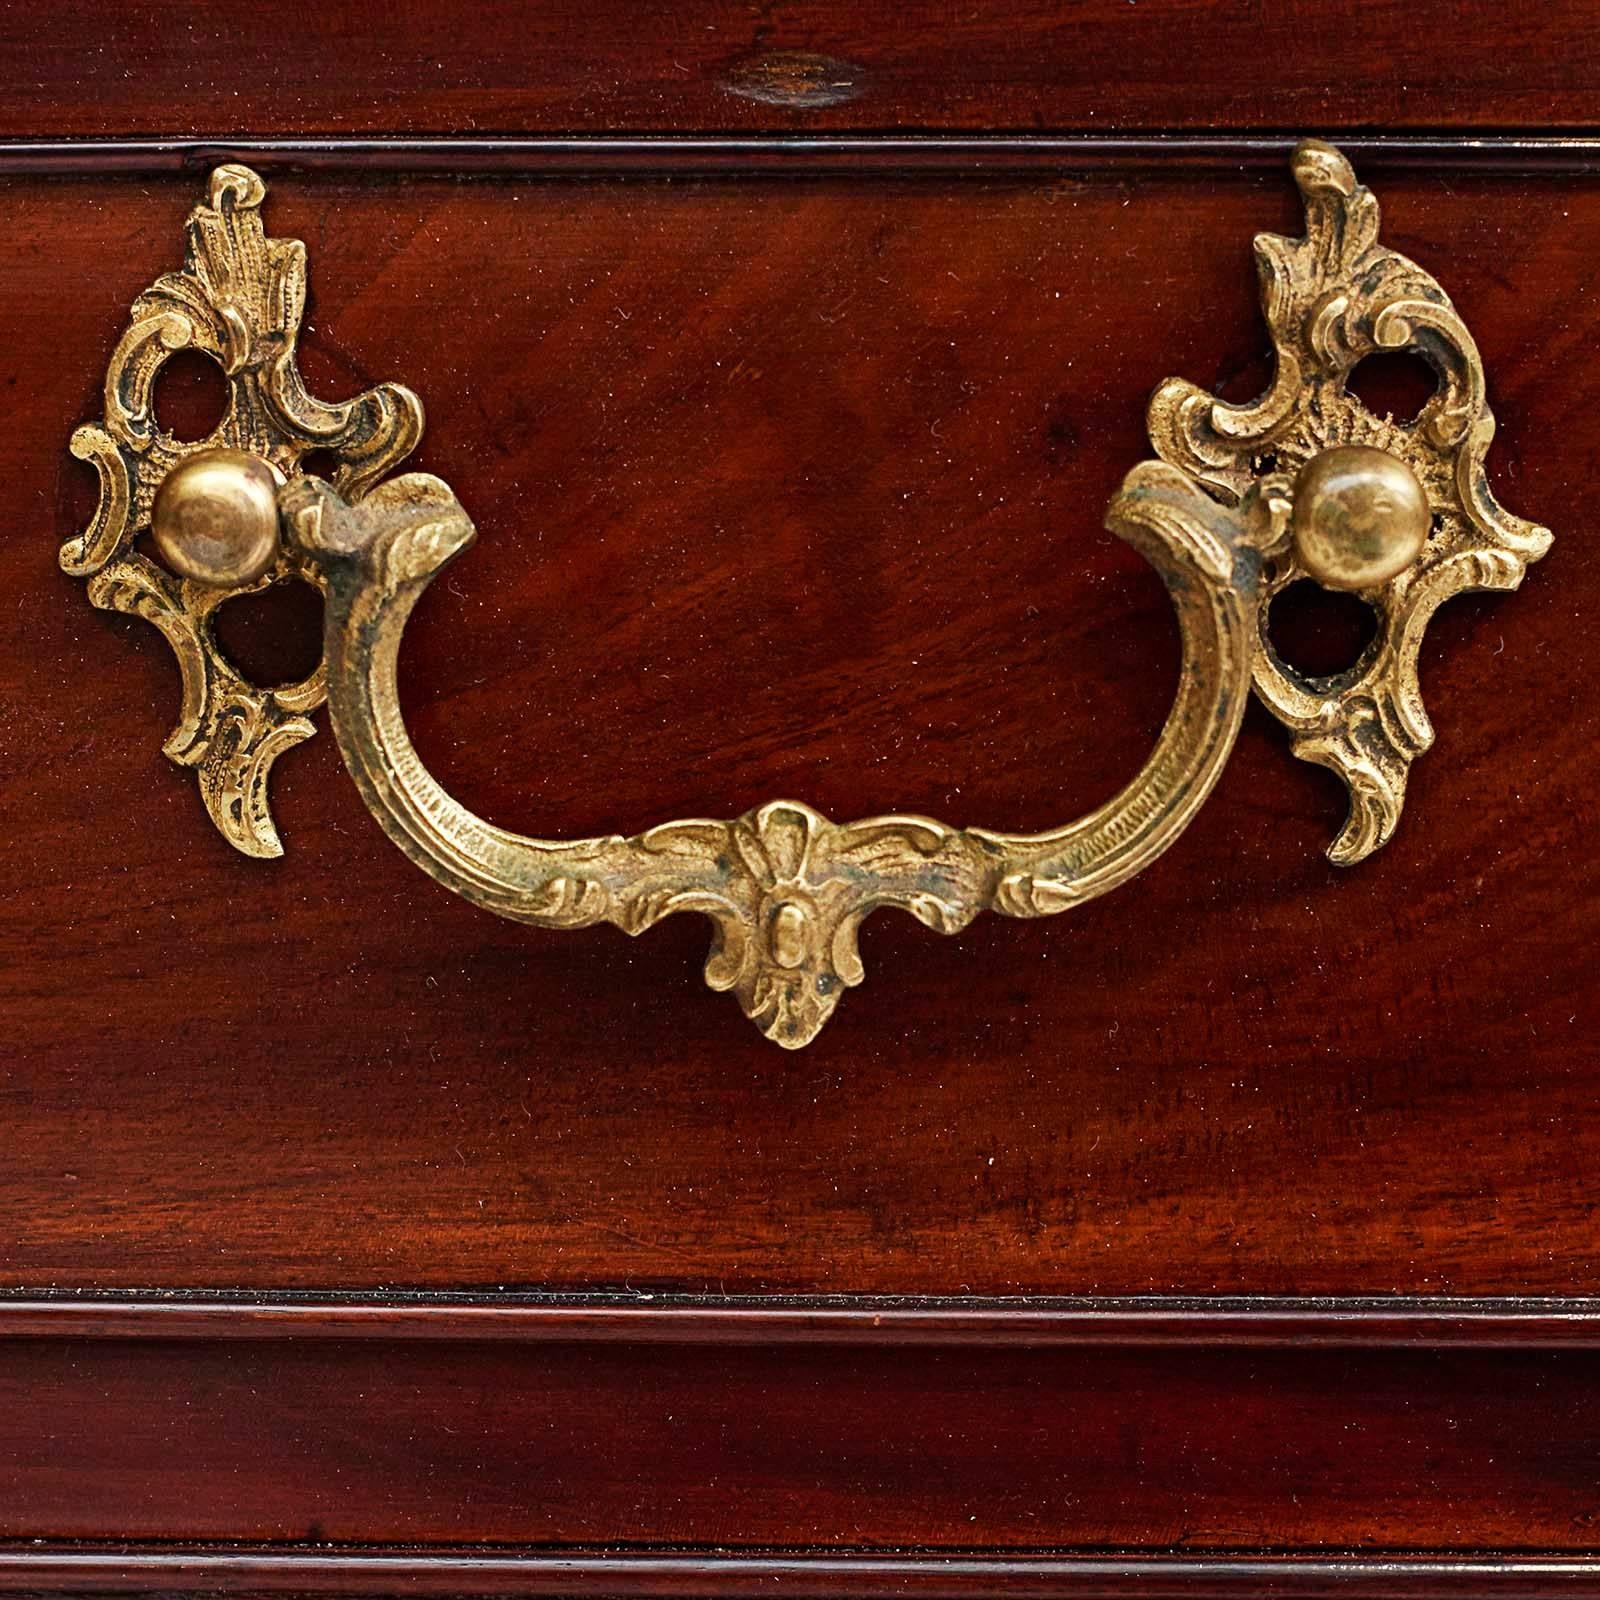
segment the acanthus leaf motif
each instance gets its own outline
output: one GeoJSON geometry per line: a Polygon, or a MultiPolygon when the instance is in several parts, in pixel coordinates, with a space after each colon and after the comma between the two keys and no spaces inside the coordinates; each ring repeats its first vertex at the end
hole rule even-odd
{"type": "Polygon", "coordinates": [[[1307,575],[1290,547],[1274,557],[1259,613],[1261,625],[1254,669],[1255,693],[1288,730],[1294,754],[1337,772],[1349,791],[1350,816],[1327,852],[1338,865],[1358,862],[1388,841],[1400,817],[1409,766],[1434,740],[1421,700],[1417,661],[1427,622],[1439,603],[1469,588],[1515,589],[1527,566],[1550,548],[1550,531],[1505,512],[1490,491],[1482,464],[1494,426],[1477,346],[1445,292],[1422,267],[1378,243],[1380,207],[1334,146],[1308,139],[1296,148],[1292,168],[1305,203],[1307,234],[1298,241],[1267,234],[1255,240],[1262,308],[1276,355],[1276,376],[1261,400],[1241,407],[1215,398],[1182,379],[1167,379],[1148,406],[1149,433],[1159,454],[1235,504],[1257,483],[1292,481],[1298,470],[1323,450],[1342,445],[1374,445],[1408,464],[1427,496],[1434,528],[1415,563],[1362,595],[1378,615],[1378,635],[1359,663],[1335,679],[1311,679],[1280,659],[1265,629],[1273,596],[1307,575]],[[1417,353],[1437,374],[1437,391],[1411,423],[1373,415],[1346,387],[1351,372],[1369,354],[1402,350],[1417,353]]]}
{"type": "Polygon", "coordinates": [[[199,452],[223,445],[255,453],[291,479],[309,450],[329,451],[339,464],[334,479],[348,498],[356,498],[413,450],[423,428],[420,401],[400,385],[384,384],[340,405],[328,406],[307,396],[294,360],[306,293],[305,250],[299,241],[267,238],[260,213],[266,187],[250,168],[231,163],[213,171],[207,201],[190,213],[183,269],[160,276],[134,303],[127,330],[114,348],[105,382],[105,415],[73,433],[72,453],[94,467],[100,479],[100,503],[86,531],[63,544],[59,563],[68,574],[89,579],[92,603],[155,621],[178,657],[186,688],[181,723],[164,748],[171,759],[197,769],[205,808],[224,839],[247,856],[274,857],[283,853],[267,800],[268,772],[279,753],[314,732],[307,715],[326,698],[322,665],[297,685],[255,685],[222,654],[212,631],[212,617],[233,596],[297,577],[317,582],[315,572],[287,549],[260,582],[222,591],[179,580],[134,547],[149,525],[154,493],[175,465],[199,452]],[[182,442],[163,429],[152,405],[156,377],[167,360],[180,349],[196,349],[217,362],[226,377],[228,398],[223,416],[207,438],[182,442]]]}
{"type": "Polygon", "coordinates": [[[1433,739],[1416,680],[1417,652],[1434,607],[1464,588],[1513,588],[1551,536],[1496,505],[1482,469],[1493,426],[1477,352],[1443,290],[1414,264],[1378,244],[1379,207],[1333,147],[1307,141],[1294,157],[1308,218],[1305,238],[1258,237],[1255,255],[1278,367],[1268,391],[1253,404],[1234,406],[1172,378],[1150,402],[1150,432],[1162,459],[1135,466],[1106,511],[1106,526],[1151,561],[1166,580],[1183,639],[1184,662],[1171,713],[1146,764],[1117,796],[1087,815],[1039,834],[1002,833],[895,814],[838,825],[799,801],[775,801],[730,820],[669,821],[637,835],[545,840],[511,833],[471,814],[431,778],[404,729],[396,667],[404,624],[421,590],[473,540],[473,525],[446,483],[422,473],[386,478],[421,436],[423,409],[411,391],[388,383],[337,405],[307,395],[294,360],[307,283],[303,246],[264,235],[261,179],[239,165],[216,169],[207,202],[191,213],[186,264],[140,296],[106,375],[104,417],[76,431],[71,450],[98,472],[101,502],[87,530],[61,547],[61,566],[88,581],[93,603],[144,617],[166,636],[183,672],[183,714],[165,752],[196,770],[203,799],[223,837],[250,856],[281,853],[267,803],[267,775],[277,754],[313,732],[308,713],[328,697],[342,753],[364,801],[398,847],[448,888],[501,917],[554,929],[608,922],[637,935],[669,915],[695,911],[714,924],[705,981],[734,995],[768,1038],[793,1049],[812,1040],[863,973],[858,930],[874,909],[893,906],[941,933],[955,933],[985,909],[1020,918],[1056,914],[1126,882],[1177,840],[1211,790],[1236,740],[1250,686],[1290,728],[1297,754],[1338,771],[1351,793],[1351,817],[1330,854],[1350,862],[1381,846],[1399,818],[1410,763],[1433,739]],[[1293,523],[1296,472],[1326,448],[1352,443],[1378,446],[1409,464],[1433,516],[1423,555],[1368,597],[1384,614],[1378,643],[1338,680],[1307,680],[1279,662],[1264,631],[1265,598],[1300,576],[1293,523]],[[221,444],[262,456],[279,474],[280,560],[254,584],[230,591],[181,580],[133,548],[166,473],[192,453],[221,444]],[[327,601],[326,658],[302,684],[268,689],[249,683],[217,649],[210,620],[231,596],[292,576],[317,584],[327,601]],[[185,444],[162,430],[151,409],[155,378],[173,352],[188,347],[214,358],[228,376],[228,411],[210,438],[185,444]],[[1440,389],[1413,424],[1373,416],[1345,391],[1348,374],[1368,353],[1412,347],[1432,364],[1440,389]],[[331,451],[338,462],[329,483],[301,471],[309,450],[331,451]]]}

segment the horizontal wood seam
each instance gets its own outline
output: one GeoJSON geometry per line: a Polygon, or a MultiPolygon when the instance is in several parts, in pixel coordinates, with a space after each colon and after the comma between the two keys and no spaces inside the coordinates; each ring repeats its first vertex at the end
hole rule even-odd
{"type": "Polygon", "coordinates": [[[962,1597],[1109,1597],[1199,1594],[1434,1596],[1600,1594],[1600,1557],[1408,1556],[1382,1552],[1324,1557],[1244,1556],[1228,1553],[1015,1556],[997,1555],[573,1551],[453,1552],[347,1550],[123,1548],[110,1550],[38,1546],[0,1551],[0,1592],[59,1593],[110,1592],[263,1593],[738,1597],[764,1595],[962,1597]]]}
{"type": "Polygon", "coordinates": [[[787,1343],[1024,1346],[1103,1345],[1551,1348],[1600,1349],[1600,1303],[1594,1300],[1389,1298],[1317,1299],[1152,1298],[1066,1301],[818,1299],[706,1300],[679,1298],[340,1295],[297,1297],[240,1295],[231,1296],[0,1297],[0,1338],[255,1339],[294,1338],[771,1345],[787,1343]]]}
{"type": "MultiPolygon", "coordinates": [[[[268,172],[291,170],[333,173],[423,173],[592,176],[633,173],[750,175],[855,173],[1000,176],[1104,169],[1219,170],[1279,170],[1297,134],[1252,131],[1208,134],[1077,135],[1073,134],[758,136],[602,136],[186,138],[27,141],[0,139],[0,176],[145,176],[190,174],[228,160],[243,160],[268,172]]],[[[1340,136],[1340,147],[1366,171],[1418,168],[1523,173],[1585,174],[1600,171],[1600,135],[1506,135],[1340,136]]]]}

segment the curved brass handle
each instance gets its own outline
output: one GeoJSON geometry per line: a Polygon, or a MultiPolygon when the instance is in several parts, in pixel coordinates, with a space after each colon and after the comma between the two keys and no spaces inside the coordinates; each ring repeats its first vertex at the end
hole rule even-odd
{"type": "Polygon", "coordinates": [[[701,911],[716,926],[706,981],[732,992],[766,1035],[789,1048],[809,1043],[862,972],[856,929],[878,906],[896,906],[943,933],[959,930],[984,908],[1015,916],[1050,915],[1126,882],[1178,838],[1210,791],[1235,744],[1250,683],[1294,734],[1296,753],[1339,770],[1351,790],[1351,818],[1329,854],[1353,862],[1387,840],[1399,815],[1408,763],[1432,740],[1416,685],[1416,651],[1432,608],[1462,587],[1513,587],[1550,536],[1495,506],[1481,472],[1492,427],[1475,347],[1440,288],[1413,263],[1376,245],[1377,205],[1333,148],[1307,140],[1293,158],[1309,214],[1306,240],[1257,239],[1278,376],[1257,405],[1235,408],[1172,379],[1151,400],[1151,434],[1163,459],[1136,466],[1111,504],[1106,523],[1162,572],[1179,618],[1184,656],[1177,697],[1155,749],[1139,774],[1109,805],[1047,834],[1014,835],[895,815],[836,825],[802,803],[779,800],[737,819],[672,821],[635,835],[557,842],[512,834],[474,816],[437,785],[411,745],[399,706],[396,670],[403,627],[424,588],[476,535],[449,486],[424,473],[384,478],[421,435],[421,402],[395,384],[333,407],[307,397],[292,359],[304,291],[303,246],[263,236],[260,179],[239,166],[217,169],[209,203],[192,214],[187,267],[142,296],[108,373],[105,422],[78,430],[72,448],[101,471],[102,506],[89,531],[62,549],[66,570],[90,577],[94,603],[143,614],[163,629],[184,667],[185,715],[167,753],[200,769],[202,793],[221,831],[247,855],[280,853],[266,803],[266,772],[278,751],[313,731],[305,715],[326,693],[339,746],[365,802],[400,849],[447,887],[500,916],[551,928],[610,921],[635,935],[672,912],[701,911]],[[270,691],[245,683],[214,647],[209,620],[222,598],[293,574],[317,583],[326,597],[323,667],[301,686],[270,691]],[[1363,594],[1384,619],[1373,648],[1340,679],[1306,679],[1276,657],[1265,630],[1264,599],[1302,575],[1363,594]],[[214,438],[187,447],[158,432],[148,406],[154,374],[170,352],[190,343],[218,357],[233,382],[235,402],[214,438]],[[1416,348],[1438,371],[1441,388],[1412,426],[1374,417],[1344,390],[1350,368],[1372,349],[1416,348]],[[341,461],[331,484],[298,470],[314,447],[341,461]],[[167,569],[131,547],[148,524],[167,569]]]}
{"type": "Polygon", "coordinates": [[[320,479],[298,478],[279,497],[289,538],[324,579],[326,597],[325,650],[332,721],[342,753],[367,805],[399,848],[446,886],[486,909],[514,920],[564,929],[608,920],[634,935],[674,912],[702,911],[717,928],[705,975],[712,989],[732,989],[747,1014],[777,1043],[796,1048],[814,1038],[846,988],[862,981],[855,931],[873,909],[896,906],[943,933],[955,932],[988,907],[1016,917],[1049,914],[1107,891],[1142,869],[1178,836],[1207,796],[1233,747],[1250,687],[1258,562],[1246,519],[1212,501],[1184,473],[1148,462],[1133,472],[1109,510],[1108,525],[1144,552],[1167,578],[1182,628],[1184,659],[1178,695],[1156,748],[1136,779],[1112,802],[1073,824],[1035,836],[957,829],[921,816],[881,816],[838,826],[799,802],[777,801],[732,821],[675,820],[638,835],[558,841],[522,837],[491,826],[455,802],[426,771],[407,734],[398,699],[397,664],[404,625],[426,585],[473,540],[475,530],[446,484],[422,473],[390,480],[353,507],[320,479]]]}

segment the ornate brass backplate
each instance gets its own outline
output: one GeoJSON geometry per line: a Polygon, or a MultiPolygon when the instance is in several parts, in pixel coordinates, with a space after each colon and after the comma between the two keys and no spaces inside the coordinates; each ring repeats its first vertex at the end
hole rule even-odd
{"type": "Polygon", "coordinates": [[[1177,839],[1212,788],[1235,742],[1250,686],[1289,729],[1296,753],[1340,772],[1351,792],[1351,814],[1329,855],[1349,864],[1386,842],[1399,818],[1409,764],[1433,739],[1416,682],[1419,642],[1435,606],[1465,588],[1514,588],[1551,536],[1496,506],[1482,472],[1492,428],[1477,349],[1441,288],[1414,264],[1377,244],[1378,205],[1332,146],[1306,140],[1292,158],[1308,214],[1307,238],[1255,241],[1278,374],[1260,402],[1235,407],[1172,378],[1150,402],[1150,431],[1160,458],[1132,469],[1105,519],[1164,575],[1179,619],[1185,658],[1176,699],[1155,749],[1136,779],[1099,811],[1041,835],[1010,834],[891,815],[838,825],[798,801],[775,801],[737,819],[672,821],[636,835],[557,842],[514,835],[471,815],[436,784],[411,745],[400,710],[396,671],[402,630],[423,589],[476,535],[450,487],[427,474],[384,477],[418,441],[423,409],[410,390],[387,384],[335,407],[308,397],[293,362],[306,285],[303,246],[264,237],[261,179],[239,165],[216,169],[207,202],[191,213],[186,266],[141,295],[107,374],[105,419],[74,434],[71,448],[100,471],[102,504],[88,530],[62,547],[62,567],[89,580],[93,603],[147,617],[173,644],[184,678],[183,716],[165,751],[198,771],[203,801],[222,834],[248,856],[281,854],[265,791],[274,756],[313,731],[307,714],[326,696],[343,756],[367,805],[404,853],[454,891],[501,916],[550,928],[612,922],[634,935],[676,911],[701,911],[714,925],[706,982],[730,991],[767,1036],[792,1049],[812,1040],[862,973],[856,930],[875,908],[894,906],[949,934],[987,908],[1015,917],[1053,914],[1125,882],[1177,839]],[[270,690],[251,685],[217,650],[210,621],[227,598],[291,576],[312,581],[326,597],[323,664],[302,685],[270,690]],[[1266,601],[1301,576],[1360,592],[1382,619],[1375,643],[1349,673],[1308,679],[1279,659],[1265,632],[1266,601]],[[172,352],[188,346],[214,356],[229,377],[231,405],[213,437],[185,445],[161,431],[150,409],[154,376],[172,352]],[[1350,371],[1368,352],[1416,350],[1438,373],[1439,390],[1414,423],[1376,417],[1345,390],[1350,371]],[[308,451],[330,452],[339,464],[330,483],[300,470],[308,451]],[[134,546],[148,529],[162,561],[134,546]]]}
{"type": "Polygon", "coordinates": [[[1425,537],[1412,557],[1391,572],[1335,573],[1297,536],[1267,551],[1254,682],[1258,697],[1289,730],[1294,754],[1337,771],[1349,790],[1350,815],[1328,854],[1338,864],[1354,864],[1388,841],[1400,817],[1409,765],[1434,742],[1418,681],[1418,656],[1428,622],[1441,602],[1468,589],[1514,589],[1551,543],[1550,531],[1504,512],[1488,488],[1483,462],[1495,429],[1477,346],[1443,289],[1421,267],[1378,243],[1380,205],[1336,148],[1310,139],[1297,146],[1292,166],[1307,209],[1307,237],[1257,236],[1255,247],[1264,313],[1276,352],[1276,374],[1268,392],[1252,405],[1232,406],[1175,377],[1159,386],[1149,405],[1149,429],[1157,452],[1233,504],[1251,489],[1293,499],[1296,479],[1320,455],[1339,445],[1374,448],[1405,464],[1426,497],[1425,537]],[[1272,595],[1305,576],[1360,593],[1377,612],[1379,626],[1371,647],[1349,671],[1334,679],[1309,679],[1281,660],[1265,632],[1272,595]],[[1375,416],[1345,388],[1350,372],[1370,353],[1406,350],[1421,356],[1438,376],[1437,390],[1413,422],[1375,416]]]}
{"type": "Polygon", "coordinates": [[[63,545],[59,560],[66,573],[87,578],[94,605],[143,617],[162,630],[177,657],[184,687],[180,720],[163,749],[175,763],[196,768],[203,802],[223,837],[248,856],[273,857],[283,852],[267,803],[267,776],[274,758],[315,731],[308,716],[327,696],[322,667],[297,685],[263,689],[249,682],[217,648],[211,622],[224,601],[296,576],[314,576],[287,545],[268,571],[244,584],[218,586],[180,577],[134,547],[149,526],[156,492],[179,463],[222,446],[250,452],[291,478],[308,452],[329,452],[339,463],[333,482],[355,500],[408,455],[423,433],[423,411],[417,396],[398,384],[383,385],[342,404],[326,405],[307,394],[296,367],[295,349],[306,298],[306,249],[300,241],[267,239],[260,214],[266,186],[248,167],[227,164],[211,173],[208,201],[190,213],[184,269],[161,277],[135,301],[128,326],[113,353],[104,384],[104,418],[73,433],[71,451],[99,470],[101,503],[87,531],[63,545]],[[181,442],[160,428],[151,407],[156,375],[173,352],[194,348],[217,360],[227,378],[230,404],[213,434],[194,443],[181,442]]]}

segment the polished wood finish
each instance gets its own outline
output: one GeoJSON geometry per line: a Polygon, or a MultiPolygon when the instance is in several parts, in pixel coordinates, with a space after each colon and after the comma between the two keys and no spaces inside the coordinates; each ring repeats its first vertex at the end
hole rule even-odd
{"type": "MultiPolygon", "coordinates": [[[[1184,1347],[1128,1342],[1112,1320],[1101,1344],[932,1343],[885,1307],[872,1340],[768,1338],[759,1313],[711,1338],[635,1343],[624,1328],[541,1330],[542,1310],[523,1312],[524,1337],[350,1338],[343,1329],[248,1338],[191,1331],[176,1339],[58,1333],[0,1339],[0,1539],[325,1545],[696,1548],[751,1552],[780,1549],[1061,1550],[1538,1552],[1594,1550],[1590,1443],[1600,1422],[1595,1351],[1399,1346],[1376,1329],[1366,1348],[1301,1340],[1267,1347],[1225,1337],[1184,1347]]],[[[629,1314],[642,1329],[659,1317],[639,1306],[629,1314]]]]}
{"type": "Polygon", "coordinates": [[[633,0],[482,0],[473,6],[333,0],[285,15],[266,5],[219,8],[193,0],[13,0],[0,15],[0,60],[8,66],[0,136],[353,133],[377,134],[757,130],[1288,128],[1326,134],[1344,129],[1593,127],[1600,118],[1600,60],[1589,0],[1522,0],[1491,14],[1463,0],[1290,0],[1246,7],[1203,0],[1026,0],[960,8],[933,0],[787,0],[781,4],[640,4],[633,0]]]}
{"type": "MultiPolygon", "coordinates": [[[[0,1128],[0,1592],[335,1596],[1028,1597],[1600,1595],[1594,1491],[1600,1321],[1597,785],[1600,563],[1583,511],[1600,470],[1592,294],[1600,253],[1600,36],[1586,0],[1485,9],[1450,0],[1152,0],[510,4],[272,7],[22,0],[1,10],[0,472],[17,514],[0,551],[0,1128]],[[704,923],[554,936],[493,921],[430,884],[379,836],[325,732],[278,764],[281,863],[236,856],[157,749],[178,706],[170,655],[146,625],[93,612],[54,554],[94,504],[91,474],[67,455],[134,294],[173,264],[206,168],[236,156],[270,174],[269,230],[308,241],[313,299],[301,364],[313,391],[342,395],[392,377],[425,396],[430,429],[415,462],[453,483],[481,536],[412,622],[401,686],[424,755],[461,799],[516,829],[568,835],[795,796],[841,818],[900,808],[1001,827],[1041,826],[1106,798],[1140,763],[1172,698],[1177,637],[1159,581],[1099,520],[1144,440],[1144,397],[1169,372],[1247,399],[1268,380],[1248,239],[1301,224],[1285,161],[1294,133],[1336,134],[1385,203],[1385,239],[1438,274],[1479,339],[1501,425],[1490,468],[1505,503],[1558,535],[1521,594],[1453,603],[1430,630],[1423,679],[1440,744],[1418,764],[1398,838],[1353,873],[1322,861],[1343,798],[1254,714],[1217,793],[1177,849],[1124,890],[1046,925],[986,919],[952,941],[885,914],[864,930],[868,982],[804,1055],[782,1056],[700,985],[704,923]]],[[[318,649],[315,597],[289,588],[226,611],[223,644],[250,667],[296,677],[318,649]]],[[[1335,667],[1360,643],[1360,611],[1288,597],[1273,634],[1295,659],[1335,667]]],[[[218,388],[176,363],[157,405],[193,432],[218,388]]],[[[1378,408],[1407,398],[1403,372],[1362,373],[1378,408]]]]}
{"type": "MultiPolygon", "coordinates": [[[[229,853],[157,747],[177,703],[171,660],[143,625],[94,614],[54,565],[55,543],[93,503],[89,474],[65,454],[131,295],[171,262],[189,184],[9,182],[0,336],[16,404],[5,478],[23,487],[24,529],[3,547],[13,621],[0,640],[10,704],[0,756],[8,819],[0,993],[11,1047],[3,1281],[17,1287],[543,1287],[916,1293],[1588,1293],[1596,1289],[1594,1217],[1580,1177],[1600,1156],[1591,954],[1596,934],[1591,606],[1600,570],[1571,514],[1595,468],[1595,369],[1579,311],[1600,253],[1600,202],[1526,178],[1394,176],[1385,186],[1388,237],[1439,270],[1480,338],[1502,427],[1491,463],[1508,504],[1557,528],[1558,546],[1517,597],[1458,601],[1432,630],[1424,673],[1441,743],[1419,764],[1400,837],[1370,866],[1338,873],[1319,854],[1340,814],[1338,790],[1254,717],[1218,792],[1181,846],[1129,888],[1049,926],[989,921],[950,941],[886,915],[865,930],[868,984],[803,1060],[783,1059],[699,987],[704,927],[683,917],[632,944],[606,929],[556,938],[483,918],[422,879],[370,825],[325,735],[283,760],[275,779],[288,859],[265,867],[229,853]]],[[[431,430],[416,461],[453,482],[482,537],[415,619],[403,684],[424,754],[462,799],[513,828],[577,834],[795,794],[840,817],[903,807],[1002,826],[1034,827],[1103,799],[1142,760],[1171,696],[1175,633],[1155,574],[1098,528],[1099,508],[1144,446],[1142,394],[1169,371],[1249,394],[1264,381],[1247,238],[1298,223],[1285,175],[588,183],[300,180],[275,187],[270,226],[311,241],[314,306],[304,363],[312,388],[337,393],[392,375],[427,397],[431,430]]]]}

